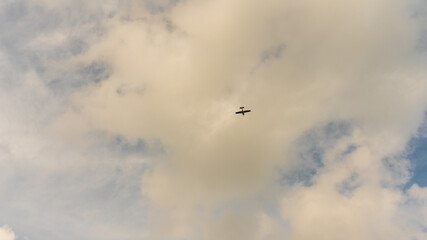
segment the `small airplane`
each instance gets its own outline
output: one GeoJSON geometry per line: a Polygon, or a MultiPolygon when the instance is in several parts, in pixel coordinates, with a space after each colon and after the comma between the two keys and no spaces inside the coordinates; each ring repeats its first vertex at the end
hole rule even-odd
{"type": "Polygon", "coordinates": [[[251,110],[244,110],[243,111],[244,107],[240,107],[241,110],[235,113],[238,114],[242,114],[243,115],[248,112],[251,112],[251,110]]]}

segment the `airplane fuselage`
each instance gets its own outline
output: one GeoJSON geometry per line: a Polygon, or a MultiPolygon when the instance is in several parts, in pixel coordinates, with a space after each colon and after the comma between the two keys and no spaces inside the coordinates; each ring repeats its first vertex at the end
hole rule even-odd
{"type": "Polygon", "coordinates": [[[244,107],[240,107],[241,111],[236,112],[236,114],[242,114],[243,115],[248,112],[251,112],[251,110],[243,110],[244,107]]]}

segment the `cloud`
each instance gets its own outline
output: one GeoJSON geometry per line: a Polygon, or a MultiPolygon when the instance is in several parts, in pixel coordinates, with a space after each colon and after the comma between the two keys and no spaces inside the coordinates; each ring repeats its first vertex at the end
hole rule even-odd
{"type": "MultiPolygon", "coordinates": [[[[160,140],[168,157],[164,161],[151,163],[149,172],[143,175],[142,193],[150,200],[154,228],[163,233],[157,238],[192,236],[195,240],[199,234],[190,227],[196,225],[208,235],[260,239],[261,224],[256,215],[276,203],[291,239],[310,239],[317,235],[332,239],[353,238],[378,239],[406,237],[407,232],[394,221],[404,194],[397,190],[409,177],[406,160],[398,156],[421,123],[426,106],[424,72],[417,63],[414,51],[420,34],[403,1],[362,1],[347,3],[332,0],[327,2],[258,1],[180,1],[171,9],[153,15],[139,8],[123,13],[128,18],[115,18],[110,24],[108,33],[82,56],[82,61],[93,62],[101,59],[109,63],[112,70],[107,80],[74,94],[74,102],[79,110],[72,114],[94,128],[121,135],[132,142],[140,138],[148,142],[160,140]],[[285,176],[293,170],[308,167],[298,163],[302,156],[295,150],[305,140],[298,140],[308,132],[336,122],[343,122],[352,128],[347,136],[323,147],[320,165],[315,167],[311,186],[300,186],[296,180],[283,195],[279,184],[280,168],[285,176]],[[252,113],[241,119],[231,114],[241,104],[252,109],[252,113]],[[228,204],[234,209],[246,203],[248,209],[240,213],[220,209],[228,204]],[[246,226],[232,228],[219,222],[232,224],[238,222],[246,226]],[[261,196],[269,196],[269,204],[260,203],[261,196]],[[279,55],[270,53],[281,46],[279,55]],[[215,211],[220,217],[216,225],[215,211]]],[[[322,136],[314,141],[321,143],[326,139],[322,136]]]]}
{"type": "MultiPolygon", "coordinates": [[[[57,222],[57,232],[70,232],[70,238],[133,239],[140,236],[152,239],[314,239],[406,239],[423,237],[424,214],[410,215],[424,207],[423,188],[414,185],[406,193],[401,189],[410,177],[408,160],[404,157],[408,141],[417,133],[426,109],[425,52],[419,48],[424,31],[420,19],[413,16],[405,2],[397,0],[341,1],[233,1],[111,1],[99,9],[100,1],[67,1],[63,4],[46,0],[6,3],[4,9],[13,9],[2,29],[18,20],[22,23],[2,38],[0,59],[14,70],[4,73],[2,84],[10,89],[2,97],[8,118],[0,122],[3,137],[0,151],[4,164],[21,174],[8,174],[2,182],[12,182],[24,189],[35,189],[26,194],[32,201],[20,200],[7,215],[12,217],[30,202],[28,209],[40,216],[38,209],[54,195],[53,207],[70,218],[51,213],[46,221],[39,223],[40,229],[57,222]],[[253,111],[243,117],[233,114],[241,105],[253,111]],[[46,16],[42,18],[28,8],[32,7],[46,16]],[[20,83],[6,80],[9,75],[20,83]],[[25,100],[8,104],[11,99],[25,100]],[[77,224],[77,219],[88,219],[77,224]]],[[[17,196],[22,192],[4,185],[1,191],[17,196]]]]}
{"type": "Polygon", "coordinates": [[[108,73],[108,66],[100,62],[84,65],[74,62],[74,58],[86,51],[86,47],[102,32],[101,19],[108,19],[108,15],[112,14],[106,5],[101,8],[96,5],[91,6],[71,1],[58,5],[51,1],[52,5],[47,6],[47,1],[1,1],[0,6],[0,28],[3,33],[0,39],[0,105],[2,109],[2,117],[0,121],[0,213],[0,222],[6,222],[31,239],[132,239],[145,236],[140,227],[144,221],[145,208],[139,192],[141,175],[144,171],[145,149],[140,145],[114,141],[115,137],[104,137],[103,132],[86,132],[84,127],[75,132],[65,127],[59,132],[51,131],[57,118],[72,108],[68,97],[73,92],[103,80],[108,73]]]}
{"type": "Polygon", "coordinates": [[[5,225],[1,227],[0,228],[0,239],[5,240],[15,240],[15,236],[16,237],[13,231],[6,225],[5,225]]]}

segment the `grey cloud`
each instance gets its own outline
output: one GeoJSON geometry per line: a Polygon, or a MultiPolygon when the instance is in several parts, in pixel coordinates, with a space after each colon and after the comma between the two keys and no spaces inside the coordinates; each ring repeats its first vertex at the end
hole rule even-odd
{"type": "Polygon", "coordinates": [[[75,71],[69,72],[65,72],[60,73],[47,83],[47,85],[54,93],[58,93],[62,94],[75,91],[87,85],[96,84],[108,78],[111,70],[107,64],[102,62],[94,62],[87,65],[79,67],[75,71]]]}
{"type": "Polygon", "coordinates": [[[3,33],[1,36],[2,50],[6,52],[15,66],[19,66],[21,70],[27,70],[31,67],[33,67],[37,64],[42,64],[37,61],[32,60],[31,58],[36,58],[37,53],[33,51],[33,52],[27,50],[27,44],[40,34],[41,31],[45,31],[59,27],[60,23],[60,16],[54,13],[46,13],[44,9],[38,6],[31,6],[27,1],[21,0],[23,1],[15,1],[3,7],[0,15],[2,19],[0,28],[3,33]],[[43,19],[39,17],[43,15],[43,19]]]}
{"type": "MultiPolygon", "coordinates": [[[[0,201],[2,215],[0,221],[7,221],[23,230],[21,233],[30,236],[34,239],[54,237],[56,239],[133,239],[143,233],[135,230],[146,222],[146,210],[140,192],[140,176],[145,172],[145,165],[141,160],[141,156],[130,156],[126,153],[114,152],[98,147],[95,155],[82,152],[78,154],[74,154],[74,158],[60,157],[66,155],[70,156],[65,150],[55,150],[61,151],[57,158],[50,156],[33,156],[38,157],[53,158],[46,162],[57,161],[62,161],[62,164],[80,167],[68,167],[50,170],[39,166],[34,162],[23,164],[10,164],[2,169],[3,183],[0,187],[1,194],[0,201]]],[[[30,159],[18,159],[14,162],[31,161],[30,159]]]]}
{"type": "Polygon", "coordinates": [[[144,1],[143,1],[146,8],[151,12],[155,14],[157,13],[161,13],[171,8],[181,0],[146,0],[144,1]]]}
{"type": "Polygon", "coordinates": [[[69,46],[70,51],[72,54],[73,55],[77,55],[82,53],[86,50],[88,49],[88,42],[87,44],[84,40],[80,39],[77,38],[70,41],[69,46]]]}
{"type": "Polygon", "coordinates": [[[284,44],[279,44],[279,45],[267,50],[262,54],[261,61],[262,62],[264,63],[272,59],[276,59],[280,58],[284,51],[286,47],[284,44]]]}
{"type": "Polygon", "coordinates": [[[105,17],[102,9],[94,12],[81,8],[50,9],[28,0],[21,0],[17,1],[13,1],[2,6],[0,16],[1,20],[0,29],[3,33],[0,38],[0,45],[1,49],[8,57],[14,67],[18,67],[17,71],[28,71],[35,70],[46,78],[50,75],[43,75],[46,71],[50,70],[52,61],[63,61],[72,56],[83,52],[87,49],[88,41],[92,41],[104,32],[102,21],[105,17]]]}
{"type": "Polygon", "coordinates": [[[284,53],[286,49],[286,45],[282,43],[281,44],[277,44],[276,46],[269,48],[263,51],[260,57],[260,59],[258,63],[256,63],[256,64],[251,72],[253,74],[256,70],[257,72],[258,68],[262,67],[262,64],[269,64],[271,61],[278,60],[284,53]]]}
{"type": "Polygon", "coordinates": [[[358,174],[356,173],[354,174],[353,174],[348,178],[336,186],[338,192],[343,195],[350,198],[353,196],[353,193],[361,184],[357,182],[358,174]]]}

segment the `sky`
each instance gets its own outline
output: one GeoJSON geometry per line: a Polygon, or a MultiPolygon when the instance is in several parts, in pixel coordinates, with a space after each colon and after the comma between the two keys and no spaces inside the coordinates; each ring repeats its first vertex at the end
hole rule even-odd
{"type": "Polygon", "coordinates": [[[0,240],[233,240],[237,239],[258,240],[360,240],[427,240],[427,2],[423,0],[367,0],[349,1],[327,0],[103,0],[2,0],[0,4],[0,174],[0,240]],[[241,105],[252,111],[244,116],[234,114],[241,105]]]}

